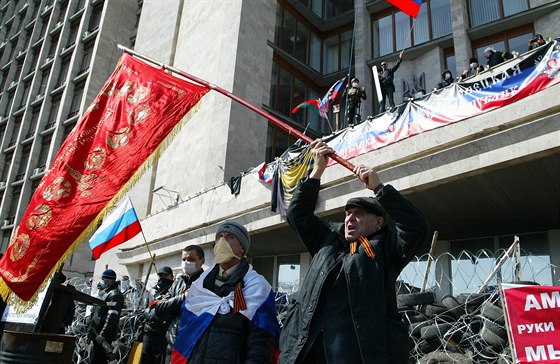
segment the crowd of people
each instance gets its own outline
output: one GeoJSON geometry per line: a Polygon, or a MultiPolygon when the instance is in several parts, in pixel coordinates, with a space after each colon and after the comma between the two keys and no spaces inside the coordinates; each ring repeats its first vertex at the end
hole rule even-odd
{"type": "MultiPolygon", "coordinates": [[[[243,225],[234,221],[225,221],[216,228],[213,252],[215,264],[204,270],[205,252],[199,245],[189,245],[181,251],[181,274],[175,275],[172,267],[164,266],[157,271],[158,281],[149,291],[150,297],[146,307],[136,307],[144,310],[144,321],[141,333],[141,364],[164,364],[174,357],[173,363],[303,363],[380,363],[403,364],[408,362],[408,328],[397,310],[395,283],[401,271],[415,254],[427,235],[428,227],[423,214],[392,186],[383,184],[374,168],[359,165],[353,171],[356,177],[373,196],[351,198],[345,203],[345,222],[335,223],[320,219],[314,212],[321,186],[321,179],[333,149],[318,139],[310,144],[314,167],[310,174],[296,189],[287,214],[287,221],[311,255],[312,259],[306,276],[280,330],[270,283],[252,267],[247,257],[252,237],[243,225]]],[[[111,343],[118,338],[120,313],[131,303],[126,297],[137,291],[125,274],[119,282],[114,269],[105,269],[98,285],[98,295],[106,304],[94,307],[89,333],[93,348],[90,363],[109,363],[111,343]]],[[[378,112],[384,113],[387,99],[390,108],[394,108],[394,76],[404,56],[402,51],[393,67],[383,60],[379,74],[382,98],[378,112]]],[[[347,89],[349,124],[360,121],[359,108],[361,101],[367,99],[365,88],[361,87],[357,78],[353,78],[347,89]]],[[[512,57],[510,53],[487,47],[484,52],[488,67],[493,67],[512,57]]],[[[458,79],[465,80],[486,70],[473,56],[458,79]]],[[[435,90],[450,86],[455,80],[450,70],[444,70],[435,90]]],[[[545,44],[543,36],[538,33],[528,44],[530,50],[545,44]]],[[[0,313],[6,305],[0,301],[0,313]]]]}
{"type": "MultiPolygon", "coordinates": [[[[213,250],[215,265],[204,269],[205,258],[204,251],[199,245],[189,245],[181,251],[182,273],[176,277],[170,267],[164,266],[157,270],[158,282],[151,290],[151,298],[145,310],[140,364],[150,364],[175,363],[291,363],[408,363],[408,328],[397,311],[395,283],[400,272],[414,255],[427,234],[427,224],[423,214],[393,187],[382,183],[375,169],[360,165],[354,169],[355,176],[373,196],[350,198],[345,205],[346,216],[343,223],[331,223],[318,218],[314,212],[321,184],[320,180],[333,150],[324,142],[316,140],[311,145],[314,162],[311,175],[297,188],[286,218],[312,256],[308,273],[290,307],[282,331],[279,325],[272,287],[250,264],[247,257],[252,237],[243,225],[234,221],[225,221],[216,229],[213,250]]],[[[117,338],[119,316],[123,309],[126,294],[131,292],[131,285],[124,283],[119,287],[115,271],[109,268],[102,273],[99,296],[108,304],[94,309],[91,330],[94,350],[92,363],[108,363],[109,342],[117,338]]],[[[127,276],[123,276],[121,282],[129,280],[127,276]]]]}
{"type": "MultiPolygon", "coordinates": [[[[499,65],[505,61],[513,58],[513,53],[496,50],[493,46],[489,46],[484,49],[483,53],[486,60],[486,66],[480,63],[477,58],[473,56],[469,60],[469,65],[459,76],[455,78],[450,70],[446,69],[442,72],[440,80],[433,89],[434,91],[442,89],[458,81],[462,81],[466,79],[477,75],[492,67],[499,65]]],[[[378,114],[394,110],[395,106],[394,97],[395,88],[394,81],[394,76],[400,65],[404,54],[404,50],[400,52],[396,62],[391,68],[385,60],[380,63],[380,70],[378,74],[381,98],[379,102],[378,114]]],[[[347,121],[348,125],[355,125],[361,121],[360,110],[361,101],[366,99],[366,92],[365,87],[358,87],[359,81],[357,78],[353,78],[350,85],[347,88],[347,121]]],[[[535,49],[547,43],[542,34],[536,34],[533,38],[528,41],[528,50],[535,49]]]]}

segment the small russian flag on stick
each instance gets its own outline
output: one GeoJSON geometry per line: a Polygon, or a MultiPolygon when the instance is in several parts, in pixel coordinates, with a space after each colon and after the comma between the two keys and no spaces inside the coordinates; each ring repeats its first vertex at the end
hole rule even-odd
{"type": "Polygon", "coordinates": [[[92,250],[93,256],[97,259],[105,252],[131,239],[142,231],[140,223],[130,198],[127,196],[124,200],[110,215],[106,217],[101,225],[89,241],[89,245],[92,250]]]}

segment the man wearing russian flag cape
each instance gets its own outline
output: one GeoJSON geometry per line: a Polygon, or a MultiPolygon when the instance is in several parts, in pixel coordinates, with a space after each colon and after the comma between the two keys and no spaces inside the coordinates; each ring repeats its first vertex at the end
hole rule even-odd
{"type": "Polygon", "coordinates": [[[278,343],[279,330],[273,292],[270,285],[263,276],[255,272],[245,256],[250,246],[250,237],[244,226],[232,221],[226,221],[219,226],[216,235],[216,243],[214,247],[215,266],[202,274],[200,278],[193,283],[187,294],[184,305],[177,339],[174,345],[171,364],[186,363],[192,364],[201,363],[253,363],[257,364],[273,363],[278,343]]]}

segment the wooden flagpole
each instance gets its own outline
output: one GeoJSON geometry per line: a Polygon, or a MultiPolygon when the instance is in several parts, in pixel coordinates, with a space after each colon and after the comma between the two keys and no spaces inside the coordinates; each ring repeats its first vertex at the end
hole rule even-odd
{"type": "Polygon", "coordinates": [[[146,238],[144,234],[143,229],[141,225],[140,220],[137,215],[136,212],[135,208],[132,201],[129,196],[127,196],[133,209],[135,215],[138,220],[138,223],[140,227],[140,232],[143,238],[144,244],[146,247],[150,257],[151,262],[151,266],[152,264],[157,274],[157,269],[155,261],[155,258],[150,249],[146,238]]]}
{"type": "MultiPolygon", "coordinates": [[[[129,54],[144,60],[182,76],[201,85],[205,86],[212,90],[216,91],[250,109],[271,122],[276,126],[290,135],[293,135],[299,139],[309,144],[313,141],[313,139],[294,128],[290,126],[274,116],[242,99],[228,91],[216,85],[201,79],[185,72],[164,64],[119,44],[118,48],[129,54]]],[[[329,155],[330,158],[351,171],[353,171],[355,167],[352,163],[333,153],[329,155]]]]}

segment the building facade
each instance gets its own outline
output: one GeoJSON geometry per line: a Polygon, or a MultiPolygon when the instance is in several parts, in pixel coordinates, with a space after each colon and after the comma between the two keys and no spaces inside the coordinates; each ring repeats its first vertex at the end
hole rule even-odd
{"type": "MultiPolygon", "coordinates": [[[[78,116],[100,88],[119,56],[113,43],[132,44],[135,51],[206,80],[225,89],[315,137],[332,133],[337,115],[330,113],[330,123],[307,110],[291,115],[291,110],[303,100],[321,97],[334,82],[349,74],[358,78],[369,94],[359,110],[363,119],[375,115],[378,107],[374,94],[371,67],[385,61],[394,64],[400,51],[405,48],[403,61],[395,77],[395,102],[402,103],[404,92],[430,92],[440,80],[441,73],[447,68],[456,76],[466,69],[473,54],[484,65],[483,51],[488,45],[508,52],[526,52],[528,40],[538,33],[554,38],[560,36],[560,2],[519,0],[425,0],[415,21],[383,0],[175,1],[144,1],[140,3],[108,0],[88,2],[85,6],[92,15],[95,6],[103,6],[100,23],[112,28],[104,38],[103,27],[99,28],[87,76],[82,78],[87,95],[79,100],[78,116]]],[[[393,184],[425,212],[433,231],[440,233],[435,255],[449,254],[449,259],[438,260],[434,276],[453,277],[457,264],[453,257],[464,251],[493,253],[509,245],[518,234],[527,259],[538,257],[543,267],[560,266],[560,157],[560,111],[556,86],[502,108],[406,139],[352,159],[353,164],[376,165],[384,182],[393,184]]],[[[167,265],[180,272],[180,251],[189,244],[200,244],[207,253],[207,264],[213,263],[212,248],[217,224],[231,218],[245,225],[252,234],[251,263],[278,289],[296,289],[297,280],[304,277],[311,257],[280,215],[270,211],[271,186],[259,182],[253,168],[278,156],[295,140],[259,116],[221,94],[211,92],[203,98],[199,110],[181,130],[153,167],[149,169],[130,192],[145,233],[102,256],[95,264],[95,277],[108,266],[137,279],[147,275],[151,253],[156,255],[157,266],[167,265]],[[240,193],[234,194],[226,182],[241,175],[240,193]]],[[[1,209],[3,220],[15,220],[4,228],[4,245],[31,195],[34,169],[47,164],[71,124],[68,114],[80,67],[80,51],[72,52],[72,70],[65,80],[73,87],[64,87],[62,109],[57,114],[53,137],[43,164],[26,163],[26,168],[18,169],[28,144],[33,156],[40,155],[41,138],[25,145],[23,127],[9,150],[19,107],[10,105],[2,143],[4,192],[1,209]],[[26,173],[18,186],[16,175],[26,173]]],[[[367,194],[347,170],[335,164],[326,171],[316,212],[325,218],[341,220],[346,199],[367,194]]],[[[25,70],[12,90],[12,77],[2,85],[3,93],[0,109],[25,90],[25,70]],[[3,96],[17,90],[15,97],[3,96]]],[[[40,66],[52,52],[62,64],[62,46],[50,53],[47,44],[41,44],[34,80],[42,74],[40,66]]],[[[560,272],[550,270],[525,278],[545,284],[560,284],[560,272]]],[[[4,49],[1,70],[12,76],[15,65],[7,67],[11,45],[4,49]]],[[[472,288],[439,283],[438,290],[451,293],[472,288]]],[[[86,11],[74,39],[90,30],[86,11]]],[[[30,92],[23,115],[33,115],[33,100],[38,93],[30,92]]],[[[0,10],[10,10],[14,2],[4,1],[0,10]]],[[[47,116],[34,129],[43,132],[47,116]]],[[[421,255],[429,250],[429,236],[421,255]]],[[[340,113],[340,127],[347,126],[340,113]]],[[[70,22],[61,29],[73,30],[70,22]]],[[[37,18],[44,12],[43,0],[37,18]]],[[[20,125],[28,125],[24,116],[20,125]]]]}
{"type": "MultiPolygon", "coordinates": [[[[115,44],[132,45],[140,7],[136,1],[36,0],[0,1],[0,68],[1,72],[0,91],[0,141],[0,192],[1,196],[0,215],[0,252],[6,249],[13,231],[24,213],[32,195],[63,141],[77,123],[82,113],[101,88],[114,68],[120,56],[115,44]]],[[[82,244],[65,264],[65,271],[71,276],[92,276],[94,265],[89,247],[82,244]]]]}

